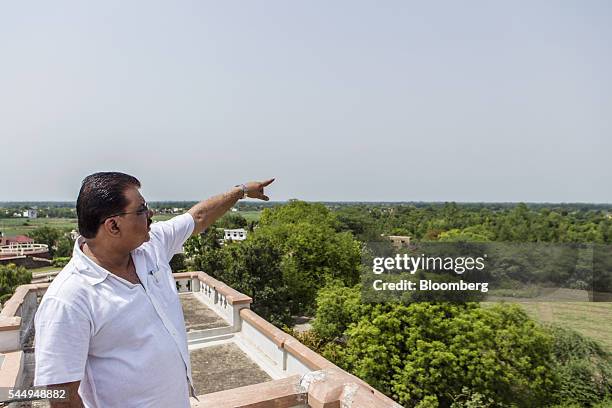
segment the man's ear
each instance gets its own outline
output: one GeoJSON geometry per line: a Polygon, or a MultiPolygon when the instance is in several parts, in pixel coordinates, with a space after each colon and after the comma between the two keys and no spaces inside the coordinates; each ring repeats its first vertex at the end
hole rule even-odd
{"type": "Polygon", "coordinates": [[[120,229],[117,220],[114,218],[109,218],[104,221],[103,227],[109,236],[116,236],[120,234],[120,229]]]}

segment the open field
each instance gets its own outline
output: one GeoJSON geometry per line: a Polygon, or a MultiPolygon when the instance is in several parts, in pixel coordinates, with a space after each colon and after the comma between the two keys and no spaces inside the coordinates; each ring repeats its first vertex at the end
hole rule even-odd
{"type": "MultiPolygon", "coordinates": [[[[244,217],[248,221],[258,221],[261,215],[261,211],[239,211],[237,212],[232,212],[227,214],[238,214],[244,217]]],[[[162,221],[167,220],[175,216],[171,214],[157,214],[153,216],[153,221],[162,221]]]]}
{"type": "Polygon", "coordinates": [[[531,317],[544,323],[553,323],[571,328],[601,343],[607,351],[612,352],[612,302],[531,302],[520,304],[531,317]]]}
{"type": "Polygon", "coordinates": [[[77,219],[63,218],[38,218],[34,219],[20,218],[4,218],[0,220],[0,229],[4,234],[6,236],[21,235],[21,234],[25,235],[29,232],[34,230],[39,227],[44,226],[48,226],[68,230],[76,229],[77,223],[77,219]]]}
{"type": "MultiPolygon", "coordinates": [[[[4,233],[5,236],[22,235],[26,235],[31,231],[42,226],[49,226],[70,231],[77,228],[77,219],[61,218],[39,218],[35,219],[19,218],[4,218],[0,220],[0,231],[4,233]]],[[[241,211],[232,214],[240,214],[250,222],[259,220],[261,212],[259,211],[241,211]]],[[[171,218],[175,215],[167,214],[157,214],[152,218],[156,221],[163,221],[171,218]]]]}
{"type": "Polygon", "coordinates": [[[29,270],[32,274],[34,276],[41,274],[52,272],[58,272],[63,268],[59,268],[54,266],[47,266],[45,267],[30,269],[29,270]]]}
{"type": "Polygon", "coordinates": [[[177,215],[169,214],[156,214],[153,216],[153,220],[156,221],[164,221],[168,220],[172,218],[177,215]]]}
{"type": "MultiPolygon", "coordinates": [[[[259,221],[259,217],[261,217],[261,211],[238,211],[227,214],[237,214],[241,215],[248,221],[259,221]]],[[[154,221],[165,221],[175,216],[171,214],[156,214],[152,217],[154,221]]]]}
{"type": "MultiPolygon", "coordinates": [[[[589,302],[589,291],[561,288],[539,288],[539,294],[530,298],[522,297],[512,297],[489,296],[488,300],[510,303],[518,303],[533,318],[543,323],[549,323],[564,326],[575,330],[601,343],[607,351],[612,352],[612,305],[612,301],[602,302],[589,302]]],[[[494,302],[487,301],[484,305],[490,305],[494,302]]],[[[599,293],[600,298],[605,294],[599,293]]]]}
{"type": "Polygon", "coordinates": [[[239,214],[243,216],[246,220],[250,222],[253,221],[257,221],[259,220],[261,215],[261,211],[240,211],[236,213],[239,214]]]}

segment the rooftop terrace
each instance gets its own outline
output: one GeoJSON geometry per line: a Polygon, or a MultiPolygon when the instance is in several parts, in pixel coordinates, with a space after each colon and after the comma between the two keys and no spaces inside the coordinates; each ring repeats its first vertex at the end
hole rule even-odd
{"type": "MultiPolygon", "coordinates": [[[[193,376],[198,399],[192,398],[192,407],[196,408],[291,408],[305,407],[322,408],[376,408],[400,406],[364,382],[339,368],[250,310],[251,298],[202,272],[175,273],[184,312],[193,376]]],[[[0,387],[31,387],[33,375],[33,319],[38,304],[49,283],[21,285],[0,313],[0,387]]],[[[38,403],[12,404],[11,407],[23,406],[42,407],[47,403],[38,403]]]]}

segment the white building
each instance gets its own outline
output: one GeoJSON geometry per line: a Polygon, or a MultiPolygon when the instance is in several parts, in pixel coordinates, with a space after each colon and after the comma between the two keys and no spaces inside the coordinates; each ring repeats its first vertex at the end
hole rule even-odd
{"type": "Polygon", "coordinates": [[[408,236],[399,236],[391,235],[386,237],[390,240],[391,240],[393,246],[398,249],[409,246],[410,244],[410,237],[408,236]]]}
{"type": "Polygon", "coordinates": [[[241,228],[242,229],[224,229],[224,236],[223,240],[226,241],[242,241],[246,239],[247,235],[246,230],[241,228]]]}
{"type": "Polygon", "coordinates": [[[37,217],[37,210],[35,209],[28,209],[23,212],[22,216],[25,217],[32,219],[38,218],[37,217]]]}

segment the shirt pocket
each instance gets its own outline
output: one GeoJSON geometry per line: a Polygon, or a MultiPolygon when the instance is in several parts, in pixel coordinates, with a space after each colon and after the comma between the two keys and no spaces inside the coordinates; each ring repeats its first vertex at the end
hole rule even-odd
{"type": "Polygon", "coordinates": [[[149,274],[148,279],[149,288],[151,295],[161,302],[165,309],[175,309],[176,307],[180,307],[180,300],[176,288],[174,279],[168,267],[160,265],[159,269],[154,270],[149,274]]]}

